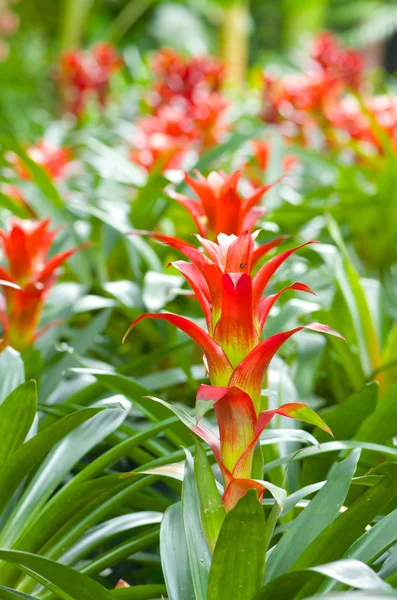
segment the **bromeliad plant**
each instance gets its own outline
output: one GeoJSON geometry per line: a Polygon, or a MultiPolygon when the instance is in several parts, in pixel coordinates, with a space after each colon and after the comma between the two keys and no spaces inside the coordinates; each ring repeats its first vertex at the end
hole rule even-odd
{"type": "MultiPolygon", "coordinates": [[[[267,484],[262,481],[263,464],[255,458],[255,449],[262,432],[276,414],[299,419],[329,431],[322,419],[308,406],[298,403],[285,404],[274,410],[263,410],[262,386],[267,367],[281,345],[294,334],[305,328],[342,337],[324,324],[313,323],[274,335],[261,342],[261,337],[269,312],[281,294],[289,290],[296,290],[313,293],[304,283],[296,282],[277,293],[261,298],[275,270],[294,252],[306,244],[279,254],[262,266],[255,275],[251,275],[252,269],[263,253],[263,248],[255,248],[255,236],[246,230],[238,236],[219,234],[216,243],[197,235],[204,249],[204,253],[187,244],[169,242],[193,262],[177,261],[173,263],[192,288],[204,314],[208,333],[193,322],[177,314],[143,314],[132,323],[128,332],[144,318],[164,320],[176,326],[190,336],[202,350],[211,385],[202,385],[197,393],[196,422],[192,421],[181,411],[176,411],[184,423],[211,447],[222,474],[224,486],[223,503],[226,511],[231,510],[248,489],[255,489],[261,499],[267,484]],[[200,423],[200,418],[213,406],[219,429],[219,439],[200,423]]],[[[214,548],[217,533],[208,542],[214,548]]]]}
{"type": "Polygon", "coordinates": [[[0,316],[3,329],[3,338],[1,342],[1,349],[10,346],[18,350],[22,350],[32,344],[40,333],[39,328],[40,317],[46,298],[57,278],[56,271],[66,260],[76,252],[77,248],[68,249],[48,258],[48,253],[59,230],[49,230],[50,219],[33,221],[14,218],[10,220],[10,231],[0,231],[0,237],[6,259],[8,264],[8,268],[0,267],[0,275],[3,280],[16,286],[4,285],[1,311],[0,316]]]}

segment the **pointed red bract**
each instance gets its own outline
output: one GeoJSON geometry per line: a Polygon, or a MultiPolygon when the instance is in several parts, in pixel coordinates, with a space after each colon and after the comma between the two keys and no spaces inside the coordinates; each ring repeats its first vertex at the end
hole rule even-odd
{"type": "Polygon", "coordinates": [[[315,241],[310,241],[304,243],[299,246],[281,253],[268,261],[258,271],[253,280],[253,301],[254,307],[258,307],[260,299],[266,288],[271,278],[281,265],[296,251],[308,245],[315,243],[315,241]]]}

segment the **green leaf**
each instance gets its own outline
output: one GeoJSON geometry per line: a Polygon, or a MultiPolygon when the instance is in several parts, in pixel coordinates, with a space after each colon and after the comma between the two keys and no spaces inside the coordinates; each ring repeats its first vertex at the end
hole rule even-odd
{"type": "Polygon", "coordinates": [[[170,506],[166,511],[162,523],[160,533],[160,547],[162,567],[167,589],[169,600],[196,600],[190,569],[183,520],[182,507],[181,503],[170,506]]]}
{"type": "Polygon", "coordinates": [[[303,460],[306,458],[327,453],[357,448],[366,450],[395,459],[397,456],[397,449],[392,448],[385,445],[378,444],[353,440],[349,441],[337,441],[320,444],[319,446],[315,447],[305,448],[299,451],[288,454],[265,464],[265,472],[269,472],[280,465],[303,460]]]}
{"type": "Polygon", "coordinates": [[[89,531],[84,535],[66,552],[62,556],[62,563],[72,565],[100,547],[109,540],[123,532],[127,531],[132,533],[135,528],[141,527],[147,525],[160,524],[163,516],[162,513],[153,511],[138,511],[140,512],[122,515],[109,520],[103,523],[89,531]]]}
{"type": "Polygon", "coordinates": [[[291,525],[278,543],[268,559],[264,581],[268,581],[283,574],[291,568],[312,541],[316,539],[324,530],[339,514],[340,509],[344,502],[360,455],[360,450],[354,450],[349,456],[336,467],[330,479],[305,509],[301,513],[291,525]]]}
{"type": "Polygon", "coordinates": [[[342,255],[342,263],[337,265],[336,272],[337,280],[344,297],[353,322],[357,338],[360,355],[365,374],[368,375],[381,364],[381,357],[378,337],[362,284],[361,284],[359,276],[350,258],[337,223],[329,214],[328,216],[328,225],[331,236],[338,247],[342,255]]]}
{"type": "Polygon", "coordinates": [[[15,598],[18,598],[24,600],[36,600],[33,596],[25,594],[16,590],[13,590],[10,588],[0,585],[1,597],[4,600],[15,600],[15,598]]]}
{"type": "Polygon", "coordinates": [[[20,355],[17,351],[10,347],[6,347],[0,354],[0,379],[1,383],[0,390],[0,403],[16,388],[25,381],[24,364],[20,355]]]}
{"type": "Polygon", "coordinates": [[[44,168],[36,163],[25,151],[18,141],[8,136],[1,136],[0,141],[6,145],[13,152],[18,155],[25,165],[30,173],[32,178],[45,196],[50,202],[50,206],[58,210],[62,210],[64,207],[64,203],[51,179],[44,168]]]}
{"type": "Polygon", "coordinates": [[[23,444],[35,418],[37,406],[37,398],[36,385],[34,381],[30,381],[22,384],[9,395],[0,406],[0,469],[9,456],[23,444]]]}
{"type": "Polygon", "coordinates": [[[262,506],[259,502],[256,490],[249,490],[245,496],[239,500],[235,507],[227,514],[221,529],[213,557],[210,574],[207,600],[218,600],[225,598],[233,598],[233,600],[251,600],[263,583],[263,578],[266,552],[265,547],[265,520],[262,506]]]}
{"type": "Polygon", "coordinates": [[[63,600],[108,600],[113,598],[112,594],[95,581],[84,575],[63,565],[39,556],[28,553],[11,550],[0,550],[0,559],[18,566],[21,570],[30,575],[36,580],[63,600]]]}
{"type": "MultiPolygon", "coordinates": [[[[357,440],[368,442],[383,443],[389,443],[397,433],[397,405],[396,401],[397,383],[395,383],[381,399],[377,404],[375,411],[367,417],[361,425],[354,437],[357,440]]],[[[364,453],[365,458],[368,459],[368,453],[364,453]]]]}
{"type": "Polygon", "coordinates": [[[200,502],[201,512],[201,519],[204,530],[211,552],[214,551],[217,539],[223,522],[226,515],[220,496],[216,481],[210,464],[204,449],[199,441],[195,438],[196,449],[194,463],[195,474],[200,502]]]}
{"type": "Polygon", "coordinates": [[[32,438],[12,454],[6,462],[0,469],[0,513],[3,511],[15,491],[32,469],[59,441],[80,424],[90,419],[103,409],[86,408],[76,412],[61,419],[32,438]]]}
{"type": "Polygon", "coordinates": [[[126,158],[120,153],[104,144],[96,139],[90,137],[87,144],[95,154],[92,160],[92,162],[99,172],[102,177],[106,179],[140,187],[144,185],[146,180],[146,175],[145,171],[126,158]]]}
{"type": "MultiPolygon", "coordinates": [[[[141,412],[150,420],[155,422],[168,419],[169,415],[168,408],[176,414],[173,407],[161,400],[146,397],[153,392],[132,378],[113,372],[96,369],[78,368],[74,368],[72,372],[81,373],[86,373],[94,375],[100,383],[110,390],[123,394],[128,398],[131,399],[141,412]]],[[[176,423],[170,427],[169,439],[178,445],[191,443],[191,435],[182,423],[176,423]]],[[[180,418],[179,414],[176,415],[180,418]]]]}
{"type": "MultiPolygon", "coordinates": [[[[99,313],[84,329],[76,331],[73,335],[70,341],[70,345],[76,354],[82,355],[91,347],[96,336],[103,331],[110,316],[110,308],[99,313]]],[[[76,364],[76,359],[69,354],[66,354],[52,367],[48,370],[40,388],[39,395],[39,399],[47,400],[58,385],[63,375],[64,371],[76,364]]]]}
{"type": "Polygon", "coordinates": [[[397,321],[393,327],[388,336],[383,354],[383,362],[385,367],[384,376],[384,380],[383,389],[388,390],[391,386],[397,379],[397,362],[396,364],[397,356],[397,321]],[[390,368],[393,364],[394,368],[390,368]]]}
{"type": "Polygon", "coordinates": [[[298,596],[300,597],[300,593],[304,586],[316,579],[315,574],[320,574],[337,581],[348,586],[363,590],[391,591],[391,587],[386,583],[371,569],[365,563],[355,560],[341,560],[330,563],[310,568],[306,570],[295,570],[291,572],[274,579],[262,588],[259,593],[255,596],[254,600],[271,600],[276,597],[279,600],[292,600],[298,596]]]}
{"type": "Polygon", "coordinates": [[[8,546],[21,536],[22,532],[29,527],[44,503],[73,467],[86,453],[119,427],[126,417],[128,412],[122,403],[123,398],[116,397],[105,400],[109,407],[95,415],[90,419],[82,423],[71,432],[54,448],[41,465],[21,497],[12,514],[7,526],[5,526],[0,536],[1,544],[8,546]],[[113,408],[111,402],[115,403],[113,408]]]}
{"type": "Polygon", "coordinates": [[[185,472],[182,491],[182,509],[185,534],[191,573],[196,600],[206,600],[208,585],[208,581],[211,563],[211,556],[207,542],[204,535],[203,527],[201,520],[200,501],[195,477],[193,457],[188,450],[185,450],[186,456],[185,472]]]}
{"type": "MultiPolygon", "coordinates": [[[[346,557],[353,558],[371,564],[376,558],[382,554],[392,545],[397,542],[397,508],[390,513],[382,518],[378,522],[355,541],[345,554],[346,557]]],[[[332,582],[322,587],[323,590],[328,591],[334,590],[337,586],[332,582]]]]}
{"type": "MultiPolygon", "coordinates": [[[[378,384],[374,382],[365,385],[362,389],[346,398],[342,403],[324,410],[321,414],[331,429],[336,440],[348,440],[354,437],[360,425],[374,410],[377,404],[378,394],[378,384]]],[[[326,475],[333,463],[333,455],[324,456],[323,455],[305,462],[302,473],[301,484],[304,485],[324,479],[326,475]]],[[[317,428],[313,433],[319,442],[326,442],[329,438],[327,434],[317,428]]]]}
{"type": "MultiPolygon", "coordinates": [[[[382,600],[385,598],[397,598],[397,592],[389,591],[391,592],[379,592],[352,592],[329,594],[326,595],[327,600],[382,600]]],[[[324,596],[323,593],[319,595],[311,596],[305,600],[323,600],[324,596]]]]}
{"type": "MultiPolygon", "coordinates": [[[[397,470],[397,464],[390,463],[382,466],[382,470],[385,474],[381,480],[363,494],[344,512],[327,527],[304,551],[294,565],[295,570],[310,568],[316,565],[332,561],[341,558],[351,545],[362,533],[365,528],[375,517],[383,512],[387,506],[397,498],[397,486],[396,482],[397,470]]],[[[309,582],[305,589],[305,593],[310,594],[317,590],[316,582],[309,582]]]]}

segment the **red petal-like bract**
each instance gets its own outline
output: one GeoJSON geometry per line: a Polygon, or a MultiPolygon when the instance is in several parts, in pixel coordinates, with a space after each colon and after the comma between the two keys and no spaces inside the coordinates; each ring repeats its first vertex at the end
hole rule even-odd
{"type": "Polygon", "coordinates": [[[312,323],[305,326],[301,326],[286,332],[282,332],[274,335],[258,344],[240,364],[234,369],[229,385],[233,385],[245,391],[251,396],[257,411],[259,411],[263,377],[265,372],[274,356],[283,343],[289,339],[294,334],[304,329],[308,329],[319,332],[331,334],[344,340],[342,336],[329,327],[318,323],[312,323]]]}
{"type": "Polygon", "coordinates": [[[272,276],[283,263],[295,252],[301,248],[310,244],[315,243],[313,240],[308,242],[304,243],[299,246],[284,252],[271,259],[263,265],[253,279],[253,302],[254,308],[258,307],[260,299],[272,276]]]}
{"type": "Polygon", "coordinates": [[[222,501],[227,512],[234,508],[238,501],[251,489],[256,489],[260,502],[266,489],[264,485],[252,479],[246,478],[233,478],[227,486],[222,501]]]}
{"type": "Polygon", "coordinates": [[[202,350],[207,360],[210,371],[213,375],[213,377],[218,383],[218,385],[223,385],[228,383],[232,370],[230,363],[221,347],[202,329],[197,325],[188,319],[172,313],[165,313],[161,314],[151,313],[144,313],[132,322],[123,339],[123,343],[131,330],[142,320],[146,318],[166,321],[174,325],[193,339],[202,350]]]}
{"type": "Polygon", "coordinates": [[[259,341],[257,332],[254,326],[252,307],[252,281],[250,276],[245,273],[233,275],[227,273],[222,276],[222,294],[221,315],[216,325],[214,333],[214,339],[224,351],[233,367],[237,366],[259,341]]]}

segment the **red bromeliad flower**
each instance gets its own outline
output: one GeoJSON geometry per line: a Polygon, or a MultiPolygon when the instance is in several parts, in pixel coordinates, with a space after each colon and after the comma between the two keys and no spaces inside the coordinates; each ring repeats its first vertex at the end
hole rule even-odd
{"type": "Polygon", "coordinates": [[[90,51],[80,50],[66,51],[61,55],[58,75],[67,110],[79,117],[84,110],[89,96],[96,96],[101,108],[105,107],[108,96],[110,77],[122,67],[122,60],[113,47],[107,43],[97,43],[90,51]]]}
{"type": "Polygon", "coordinates": [[[202,350],[211,385],[200,388],[197,398],[201,401],[212,401],[219,426],[219,439],[199,423],[187,425],[209,444],[221,469],[225,485],[224,505],[229,510],[250,486],[256,488],[259,495],[263,494],[264,486],[260,481],[252,480],[252,461],[255,446],[262,432],[276,413],[313,423],[327,430],[326,426],[312,410],[301,404],[288,404],[271,411],[261,411],[261,396],[263,379],[270,362],[283,343],[296,333],[304,328],[342,337],[324,324],[314,323],[276,334],[262,341],[262,332],[271,309],[281,294],[289,290],[295,290],[313,293],[307,285],[297,282],[274,294],[262,297],[272,276],[290,255],[306,244],[279,254],[267,262],[252,276],[251,271],[255,263],[265,252],[262,247],[255,249],[253,236],[247,230],[238,235],[218,234],[217,243],[197,236],[204,249],[205,254],[185,243],[165,240],[171,245],[187,256],[192,262],[178,261],[172,263],[187,280],[202,308],[207,326],[207,332],[185,317],[170,313],[157,314],[149,313],[143,314],[132,323],[127,333],[144,318],[164,320],[176,326],[192,338],[202,350]]]}
{"type": "MultiPolygon", "coordinates": [[[[27,155],[36,163],[42,167],[46,171],[50,178],[56,182],[62,181],[67,177],[68,171],[72,157],[72,149],[57,146],[50,143],[45,140],[42,140],[37,143],[28,147],[26,150],[27,155]]],[[[11,152],[10,159],[15,168],[19,177],[26,180],[31,179],[31,176],[23,161],[16,155],[11,152]]]]}
{"type": "Polygon", "coordinates": [[[195,172],[197,179],[192,178],[189,174],[185,172],[185,181],[197,197],[198,201],[171,190],[168,191],[169,196],[176,200],[191,214],[200,235],[207,238],[214,239],[221,233],[229,235],[233,234],[238,235],[246,230],[252,230],[256,223],[266,212],[265,207],[257,206],[261,198],[274,184],[261,186],[257,189],[247,198],[243,199],[237,190],[238,185],[242,172],[238,170],[229,175],[222,172],[211,172],[208,177],[204,177],[199,171],[195,172]]]}
{"type": "Polygon", "coordinates": [[[57,230],[49,231],[50,220],[34,221],[11,218],[10,223],[11,228],[8,232],[0,231],[0,236],[5,256],[8,263],[8,269],[0,266],[0,279],[15,285],[17,289],[3,285],[3,305],[0,316],[4,331],[4,336],[0,346],[3,348],[9,345],[18,350],[22,349],[32,344],[38,335],[39,318],[46,298],[57,277],[56,271],[70,256],[76,252],[77,248],[69,249],[49,258],[46,257],[57,234],[57,230]]]}

